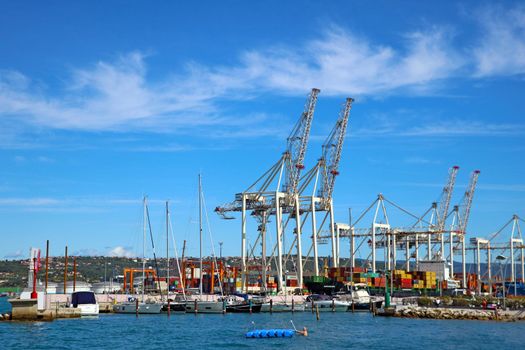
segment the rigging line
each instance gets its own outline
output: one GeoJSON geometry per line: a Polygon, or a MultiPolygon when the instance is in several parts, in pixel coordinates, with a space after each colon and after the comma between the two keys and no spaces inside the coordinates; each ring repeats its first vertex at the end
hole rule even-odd
{"type": "Polygon", "coordinates": [[[354,228],[355,227],[371,208],[376,204],[379,199],[377,197],[372,203],[358,218],[353,224],[354,228]]]}
{"type": "Polygon", "coordinates": [[[171,214],[172,213],[168,212],[168,224],[170,231],[174,249],[174,253],[178,271],[179,275],[179,279],[182,287],[182,289],[184,300],[186,300],[185,289],[184,280],[179,261],[178,254],[178,250],[176,242],[173,231],[173,229],[171,221],[171,214]]]}
{"type": "MultiPolygon", "coordinates": [[[[149,231],[150,237],[154,259],[155,267],[157,276],[158,278],[159,276],[159,270],[156,255],[154,241],[153,237],[151,224],[150,220],[149,209],[148,205],[146,203],[146,214],[149,231]]],[[[157,277],[157,288],[159,289],[160,296],[162,301],[163,297],[163,296],[158,279],[157,277]]]]}
{"type": "MultiPolygon", "coordinates": [[[[395,203],[384,197],[383,196],[383,200],[392,205],[403,212],[411,216],[416,219],[420,219],[419,218],[417,215],[413,214],[401,207],[395,203]]],[[[427,224],[429,224],[428,221],[427,224]]],[[[421,220],[424,221],[426,220],[421,220]]]]}
{"type": "MultiPolygon", "coordinates": [[[[203,206],[208,232],[210,239],[212,251],[213,261],[214,262],[216,267],[218,266],[215,252],[213,239],[212,236],[208,213],[204,196],[204,192],[202,190],[202,186],[201,188],[201,193],[200,195],[202,200],[203,206]]],[[[220,273],[219,274],[219,285],[221,293],[221,296],[224,296],[222,281],[222,277],[220,273]]],[[[212,271],[213,274],[215,274],[215,271],[212,271]]]]}

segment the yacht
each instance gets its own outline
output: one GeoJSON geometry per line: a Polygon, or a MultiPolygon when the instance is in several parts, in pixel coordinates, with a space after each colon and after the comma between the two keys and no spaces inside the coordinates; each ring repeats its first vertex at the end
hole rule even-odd
{"type": "Polygon", "coordinates": [[[366,283],[351,283],[345,285],[342,290],[337,293],[336,297],[338,300],[350,302],[353,307],[354,310],[370,310],[371,304],[375,304],[376,308],[380,308],[383,301],[382,299],[375,298],[371,296],[368,291],[366,283]]]}
{"type": "Polygon", "coordinates": [[[81,309],[81,316],[99,316],[99,305],[97,301],[94,293],[89,291],[80,291],[78,292],[73,292],[71,296],[71,307],[81,309]]]}

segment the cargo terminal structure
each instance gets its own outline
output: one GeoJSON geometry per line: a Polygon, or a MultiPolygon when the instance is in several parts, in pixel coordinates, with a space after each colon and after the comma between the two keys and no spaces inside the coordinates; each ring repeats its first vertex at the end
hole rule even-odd
{"type": "Polygon", "coordinates": [[[236,194],[234,200],[214,209],[223,219],[235,219],[233,213],[241,212],[241,242],[240,281],[236,288],[243,292],[258,290],[266,292],[302,291],[306,281],[364,282],[373,287],[384,287],[385,277],[393,282],[404,280],[404,288],[469,289],[479,293],[483,290],[492,292],[494,284],[505,279],[502,275],[499,281],[491,271],[491,251],[497,250],[510,255],[511,275],[515,293],[518,280],[522,282],[525,276],[524,247],[519,224],[522,219],[515,215],[512,220],[513,225],[510,241],[490,245],[503,229],[488,239],[478,238],[466,239],[468,223],[480,171],[473,171],[468,185],[459,203],[450,206],[459,166],[450,168],[447,180],[438,201],[432,203],[422,215],[414,214],[381,194],[354,221],[350,212],[348,223],[335,222],[333,195],[350,114],[354,100],[348,97],[343,104],[335,124],[322,146],[321,156],[313,167],[306,171],[304,164],[313,117],[320,90],[314,88],[307,97],[304,109],[287,139],[286,147],[277,162],[244,191],[236,194]],[[330,242],[330,267],[320,268],[319,245],[330,242]],[[349,239],[349,259],[345,259],[347,266],[341,266],[341,241],[349,239]],[[391,222],[391,210],[406,218],[410,225],[398,226],[391,222]],[[467,271],[467,255],[469,251],[474,252],[475,272],[467,271]],[[482,273],[482,250],[486,250],[486,271],[482,273]],[[454,262],[458,256],[461,263],[460,271],[455,271],[454,262]],[[247,239],[249,233],[257,238],[248,247],[247,239]],[[286,268],[292,263],[293,272],[286,268]],[[515,262],[522,265],[516,269],[515,262]],[[287,252],[285,243],[289,242],[287,252]]]}

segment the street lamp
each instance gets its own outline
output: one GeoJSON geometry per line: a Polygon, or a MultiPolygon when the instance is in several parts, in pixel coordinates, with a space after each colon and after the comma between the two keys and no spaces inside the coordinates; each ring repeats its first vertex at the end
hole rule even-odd
{"type": "Polygon", "coordinates": [[[105,257],[104,262],[105,260],[104,271],[104,293],[107,293],[107,289],[106,291],[107,285],[107,257],[105,257]]]}
{"type": "MultiPolygon", "coordinates": [[[[112,263],[110,262],[107,263],[107,265],[110,265],[111,268],[112,263]]],[[[107,282],[105,282],[105,289],[106,291],[107,282]]],[[[110,287],[108,292],[112,291],[111,290],[111,289],[110,287]]],[[[111,283],[110,281],[110,285],[111,287],[111,283]]]]}
{"type": "Polygon", "coordinates": [[[503,309],[507,308],[506,307],[505,298],[505,277],[503,273],[503,262],[508,258],[502,255],[498,255],[496,258],[497,261],[498,259],[500,266],[500,273],[502,277],[502,289],[503,305],[503,309]]]}

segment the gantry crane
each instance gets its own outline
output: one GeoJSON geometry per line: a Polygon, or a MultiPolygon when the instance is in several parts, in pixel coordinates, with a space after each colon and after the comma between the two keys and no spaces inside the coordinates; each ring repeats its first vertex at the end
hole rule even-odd
{"type": "Polygon", "coordinates": [[[314,255],[314,274],[319,275],[317,238],[329,215],[330,218],[330,232],[332,243],[332,248],[333,266],[337,267],[339,260],[339,253],[338,240],[336,236],[332,197],[336,179],[339,174],[339,166],[351,108],[354,99],[347,98],[340,112],[335,125],[322,146],[322,154],[317,163],[301,180],[299,188],[302,203],[301,213],[306,213],[305,219],[311,213],[312,229],[312,245],[307,255],[309,255],[313,247],[314,255]],[[321,222],[320,227],[317,227],[316,212],[325,212],[325,215],[321,222]],[[309,197],[303,194],[313,181],[313,192],[309,197]],[[318,182],[321,183],[318,189],[318,182]]]}
{"type": "MultiPolygon", "coordinates": [[[[300,220],[298,190],[298,185],[301,172],[304,167],[304,159],[308,143],[309,135],[318,95],[321,90],[314,88],[308,96],[304,109],[298,121],[287,139],[287,148],[278,161],[244,192],[236,194],[235,201],[215,209],[217,213],[228,219],[232,218],[226,213],[237,211],[242,212],[241,245],[241,264],[243,284],[244,289],[246,278],[246,227],[247,211],[251,211],[253,216],[257,217],[261,225],[266,225],[268,216],[275,215],[278,252],[277,269],[279,290],[282,290],[282,279],[283,271],[282,256],[283,214],[295,216],[296,220],[297,250],[301,252],[300,239],[300,220]],[[271,185],[276,183],[274,190],[270,189],[271,185]],[[281,186],[284,174],[284,185],[281,186]]],[[[263,234],[267,232],[266,227],[262,228],[259,225],[259,232],[263,234]]],[[[264,241],[262,255],[266,256],[264,241]]],[[[263,266],[267,260],[263,259],[263,266]]],[[[302,259],[300,252],[298,258],[302,259]]],[[[264,265],[262,271],[266,270],[264,265]]]]}

